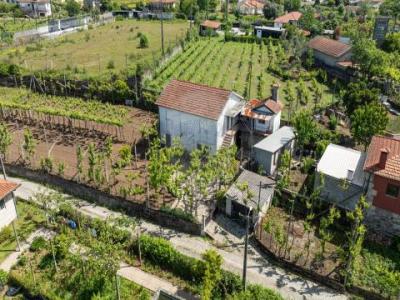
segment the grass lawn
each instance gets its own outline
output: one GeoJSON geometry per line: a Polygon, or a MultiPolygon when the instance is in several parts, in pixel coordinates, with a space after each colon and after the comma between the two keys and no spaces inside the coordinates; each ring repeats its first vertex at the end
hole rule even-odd
{"type": "MultiPolygon", "coordinates": [[[[149,85],[157,89],[162,89],[171,79],[179,79],[232,90],[248,99],[256,98],[263,99],[271,96],[271,84],[275,82],[280,84],[281,88],[280,99],[285,104],[284,93],[288,80],[283,80],[267,71],[268,58],[268,50],[266,46],[261,47],[254,43],[224,42],[220,39],[216,38],[206,38],[194,43],[183,52],[172,59],[168,63],[157,70],[155,77],[149,85]]],[[[332,94],[326,85],[320,84],[323,93],[320,105],[326,105],[332,102],[332,94]]],[[[306,87],[311,88],[311,82],[305,81],[306,87]]],[[[292,80],[294,89],[298,85],[297,81],[292,80]]],[[[312,108],[313,104],[311,100],[307,106],[312,108]]]]}
{"type": "MultiPolygon", "coordinates": [[[[123,20],[82,31],[69,34],[53,40],[45,40],[24,46],[3,51],[0,55],[0,61],[6,61],[21,65],[28,70],[51,70],[78,69],[83,75],[95,75],[107,73],[112,69],[120,70],[130,66],[134,66],[139,62],[149,65],[161,56],[161,42],[160,23],[156,21],[123,20]],[[139,48],[138,33],[144,33],[149,41],[149,48],[139,48]]],[[[164,23],[165,49],[169,46],[173,46],[177,40],[184,35],[189,26],[186,21],[172,21],[164,23]]]]}
{"type": "Polygon", "coordinates": [[[391,114],[389,114],[389,123],[387,129],[389,131],[393,133],[395,133],[399,134],[400,132],[400,118],[399,116],[395,116],[391,114]]]}
{"type": "MultiPolygon", "coordinates": [[[[33,232],[40,227],[41,224],[44,224],[45,218],[41,210],[34,206],[22,200],[17,200],[17,212],[19,217],[16,222],[16,229],[18,234],[21,241],[25,239],[33,232]]],[[[11,252],[15,250],[17,246],[13,230],[11,224],[0,231],[0,262],[4,260],[11,252]]]]}

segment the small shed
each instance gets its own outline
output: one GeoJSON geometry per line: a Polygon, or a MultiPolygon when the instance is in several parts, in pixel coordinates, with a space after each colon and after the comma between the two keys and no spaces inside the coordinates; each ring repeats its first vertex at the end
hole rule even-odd
{"type": "Polygon", "coordinates": [[[217,21],[205,20],[200,26],[200,34],[204,36],[205,35],[216,35],[218,30],[220,30],[221,26],[221,23],[217,21]]]}
{"type": "Polygon", "coordinates": [[[366,183],[366,176],[363,170],[366,154],[359,151],[330,143],[326,149],[317,166],[316,173],[315,188],[319,188],[322,183],[321,198],[326,201],[333,203],[342,208],[348,210],[353,210],[364,191],[364,187],[366,183]],[[323,180],[320,179],[322,175],[323,180]]]}
{"type": "Polygon", "coordinates": [[[266,26],[254,26],[254,34],[257,38],[261,39],[262,38],[267,38],[269,37],[278,38],[285,33],[285,28],[266,26]]]}
{"type": "Polygon", "coordinates": [[[253,146],[253,157],[257,164],[261,167],[263,172],[267,175],[273,175],[275,172],[279,163],[279,159],[281,154],[286,150],[293,151],[294,146],[294,142],[295,136],[293,128],[286,126],[279,129],[253,146]]]}
{"type": "Polygon", "coordinates": [[[249,214],[250,208],[251,210],[250,216],[253,224],[255,224],[266,212],[269,207],[273,197],[274,191],[275,181],[269,178],[244,169],[235,182],[230,187],[226,195],[226,204],[225,211],[228,216],[236,219],[240,219],[249,214]],[[248,188],[251,193],[252,197],[249,201],[247,198],[247,194],[239,188],[241,185],[248,183],[248,188]]]}

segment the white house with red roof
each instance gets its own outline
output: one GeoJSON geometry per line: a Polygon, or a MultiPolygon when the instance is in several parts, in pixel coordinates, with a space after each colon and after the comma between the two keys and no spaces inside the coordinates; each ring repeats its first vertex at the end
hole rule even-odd
{"type": "Polygon", "coordinates": [[[302,16],[302,13],[297,11],[293,11],[279,17],[274,20],[274,27],[279,28],[281,28],[288,24],[291,24],[297,26],[298,22],[302,16]]]}
{"type": "Polygon", "coordinates": [[[261,1],[257,0],[242,0],[238,2],[237,7],[237,8],[241,14],[246,15],[261,15],[263,14],[263,10],[265,3],[261,1]]]}
{"type": "Polygon", "coordinates": [[[15,183],[2,179],[0,179],[0,230],[13,222],[17,217],[15,202],[13,193],[19,186],[19,184],[15,183]]]}
{"type": "Polygon", "coordinates": [[[243,98],[234,92],[224,89],[206,86],[185,81],[172,80],[163,90],[156,103],[159,108],[159,124],[161,137],[165,139],[167,146],[171,144],[174,138],[179,138],[186,150],[192,150],[201,146],[207,146],[213,153],[223,146],[228,146],[233,144],[237,132],[241,110],[245,102],[243,98]]]}
{"type": "Polygon", "coordinates": [[[279,84],[273,84],[271,88],[272,94],[270,98],[263,100],[253,99],[246,103],[242,110],[241,114],[244,127],[244,130],[252,131],[252,133],[261,135],[265,136],[274,132],[279,129],[280,125],[281,113],[283,105],[278,99],[279,95],[279,84]]]}

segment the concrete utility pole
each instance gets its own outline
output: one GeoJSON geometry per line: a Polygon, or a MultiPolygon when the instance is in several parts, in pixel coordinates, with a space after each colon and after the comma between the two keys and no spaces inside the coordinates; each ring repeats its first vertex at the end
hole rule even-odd
{"type": "Polygon", "coordinates": [[[250,208],[248,213],[246,217],[246,223],[245,242],[244,256],[243,265],[243,270],[242,281],[243,289],[246,290],[246,286],[247,268],[247,261],[248,243],[248,236],[249,226],[250,220],[249,222],[251,211],[252,213],[252,208],[250,208]]]}
{"type": "Polygon", "coordinates": [[[165,54],[164,43],[164,38],[163,21],[163,4],[162,0],[161,1],[161,11],[160,18],[161,32],[161,36],[162,52],[162,56],[163,58],[165,54]]]}

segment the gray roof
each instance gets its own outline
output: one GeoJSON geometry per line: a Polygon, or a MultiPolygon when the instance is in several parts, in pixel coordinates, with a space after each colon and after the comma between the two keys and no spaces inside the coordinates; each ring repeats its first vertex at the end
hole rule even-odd
{"type": "Polygon", "coordinates": [[[272,153],[274,153],[285,146],[287,144],[295,138],[295,136],[294,131],[292,127],[284,126],[279,129],[252,147],[259,149],[272,153]]]}
{"type": "Polygon", "coordinates": [[[258,203],[260,207],[273,195],[274,189],[275,181],[269,178],[247,170],[243,170],[242,172],[233,184],[232,184],[227,192],[226,196],[239,203],[245,204],[243,200],[247,196],[236,186],[244,183],[248,183],[249,189],[253,195],[252,199],[247,205],[257,210],[258,203]],[[260,182],[261,184],[261,191],[260,188],[260,182]],[[260,202],[259,199],[259,193],[260,195],[260,202]]]}

